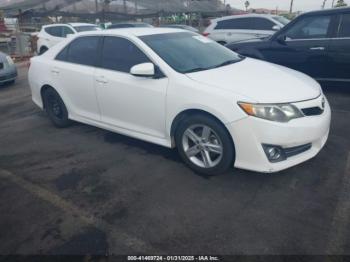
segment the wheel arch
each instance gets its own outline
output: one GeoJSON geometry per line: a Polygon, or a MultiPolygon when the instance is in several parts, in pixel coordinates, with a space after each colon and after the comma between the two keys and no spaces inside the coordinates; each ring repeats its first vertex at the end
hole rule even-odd
{"type": "Polygon", "coordinates": [[[223,121],[219,118],[213,114],[201,109],[187,109],[177,114],[173,121],[172,120],[170,131],[171,143],[172,147],[176,147],[175,138],[175,133],[181,122],[186,118],[192,115],[198,114],[205,115],[213,119],[222,125],[222,126],[228,134],[230,138],[232,145],[234,149],[234,152],[236,152],[235,148],[235,144],[233,139],[229,131],[223,121]]]}

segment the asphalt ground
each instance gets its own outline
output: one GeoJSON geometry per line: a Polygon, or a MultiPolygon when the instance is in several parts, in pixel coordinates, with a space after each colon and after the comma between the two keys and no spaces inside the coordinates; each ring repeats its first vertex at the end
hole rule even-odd
{"type": "Polygon", "coordinates": [[[350,254],[350,90],[327,88],[326,93],[333,110],[332,126],[329,141],[317,157],[300,165],[276,174],[262,174],[233,169],[226,175],[208,178],[195,174],[182,163],[176,151],[78,123],[67,129],[56,129],[49,120],[31,101],[26,68],[20,68],[18,82],[13,86],[0,86],[0,254],[101,254],[214,254],[218,255],[291,254],[350,254]]]}

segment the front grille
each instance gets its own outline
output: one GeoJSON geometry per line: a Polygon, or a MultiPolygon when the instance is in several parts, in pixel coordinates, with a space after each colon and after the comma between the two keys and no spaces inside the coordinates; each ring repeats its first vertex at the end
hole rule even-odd
{"type": "Polygon", "coordinates": [[[287,148],[284,149],[284,152],[287,158],[300,154],[307,151],[311,149],[312,145],[310,142],[309,144],[307,144],[295,147],[287,148]]]}
{"type": "Polygon", "coordinates": [[[315,116],[320,115],[325,111],[319,107],[313,107],[311,108],[306,108],[302,109],[302,111],[305,116],[315,116]]]}

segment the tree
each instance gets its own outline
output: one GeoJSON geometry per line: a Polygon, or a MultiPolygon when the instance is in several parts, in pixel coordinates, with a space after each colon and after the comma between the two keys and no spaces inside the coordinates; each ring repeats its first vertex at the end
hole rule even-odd
{"type": "Polygon", "coordinates": [[[337,2],[335,6],[336,7],[342,7],[347,6],[347,3],[343,0],[337,0],[337,2]]]}
{"type": "Polygon", "coordinates": [[[246,1],[244,5],[245,5],[246,11],[247,11],[250,5],[250,2],[248,1],[246,1]]]}

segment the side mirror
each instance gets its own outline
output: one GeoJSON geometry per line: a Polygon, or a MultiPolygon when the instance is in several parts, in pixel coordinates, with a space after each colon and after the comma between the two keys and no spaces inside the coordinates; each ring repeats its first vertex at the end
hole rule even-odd
{"type": "Polygon", "coordinates": [[[273,31],[277,31],[281,30],[282,27],[278,25],[274,25],[272,28],[273,31]]]}
{"type": "Polygon", "coordinates": [[[68,34],[67,33],[66,38],[70,38],[74,36],[74,34],[68,34]]]}
{"type": "Polygon", "coordinates": [[[136,65],[131,68],[130,73],[131,74],[135,76],[144,77],[153,77],[155,74],[155,67],[153,63],[144,63],[136,65]]]}
{"type": "Polygon", "coordinates": [[[285,45],[286,43],[287,37],[284,35],[279,35],[276,40],[277,40],[278,43],[285,45]]]}

